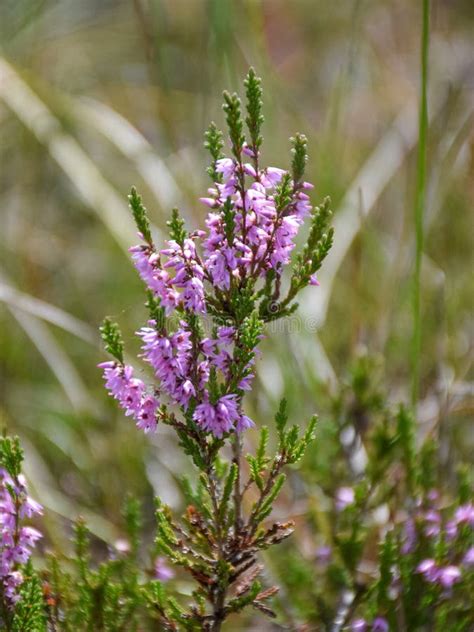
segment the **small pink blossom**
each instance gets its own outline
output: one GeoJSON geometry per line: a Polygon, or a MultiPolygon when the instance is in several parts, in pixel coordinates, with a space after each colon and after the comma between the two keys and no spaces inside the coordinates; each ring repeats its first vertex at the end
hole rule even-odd
{"type": "Polygon", "coordinates": [[[439,571],[438,578],[438,582],[445,588],[449,589],[456,583],[461,580],[461,573],[458,567],[452,565],[441,568],[439,571]]]}
{"type": "Polygon", "coordinates": [[[432,559],[425,559],[418,565],[416,570],[423,575],[426,580],[433,583],[437,581],[439,573],[439,570],[434,560],[432,559]]]}
{"type": "Polygon", "coordinates": [[[162,557],[158,557],[155,562],[154,572],[155,574],[155,578],[162,582],[166,582],[173,578],[175,574],[172,568],[167,564],[166,559],[162,557]]]}
{"type": "Polygon", "coordinates": [[[336,498],[335,502],[337,511],[342,511],[349,506],[353,505],[355,501],[355,493],[353,489],[349,487],[342,487],[337,490],[336,494],[336,498]]]}
{"type": "Polygon", "coordinates": [[[470,567],[470,566],[474,566],[474,546],[473,546],[468,549],[468,550],[464,556],[462,561],[463,565],[470,567]]]}

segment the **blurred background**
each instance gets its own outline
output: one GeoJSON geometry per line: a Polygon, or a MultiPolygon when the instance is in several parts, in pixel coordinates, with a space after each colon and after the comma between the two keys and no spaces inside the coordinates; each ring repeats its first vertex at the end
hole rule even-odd
{"type": "MultiPolygon", "coordinates": [[[[415,249],[414,224],[421,24],[421,2],[376,0],[80,0],[0,0],[0,425],[21,436],[27,454],[26,467],[36,498],[47,507],[48,539],[62,547],[70,519],[82,513],[98,537],[109,543],[121,535],[120,509],[126,490],[137,494],[144,502],[151,522],[151,497],[158,492],[174,507],[180,507],[179,480],[188,467],[167,428],[145,439],[108,399],[96,364],[104,358],[97,329],[105,314],[120,322],[130,355],[139,349],[133,332],[147,319],[142,286],[129,260],[127,248],[137,242],[125,199],[132,183],[140,190],[159,236],[174,205],[179,207],[193,229],[202,224],[206,211],[197,200],[208,188],[203,133],[211,119],[222,125],[221,90],[238,90],[250,64],[262,75],[265,101],[264,162],[279,167],[289,165],[289,137],[298,130],[309,137],[308,179],[315,183],[314,202],[331,195],[336,226],[335,247],[320,277],[321,286],[302,295],[300,318],[288,329],[269,331],[258,367],[258,382],[247,402],[247,412],[258,422],[268,422],[282,396],[287,396],[292,421],[304,423],[313,411],[320,413],[322,438],[332,429],[332,405],[358,357],[368,357],[380,376],[388,402],[409,401],[411,384],[412,293],[415,249]]],[[[473,411],[472,388],[473,227],[474,169],[472,126],[474,118],[474,4],[469,0],[435,0],[432,4],[429,80],[429,118],[425,247],[422,263],[422,345],[419,414],[420,434],[430,433],[442,420],[448,448],[467,455],[474,444],[469,418],[473,411]]],[[[283,499],[285,516],[306,511],[296,482],[283,499]]]]}

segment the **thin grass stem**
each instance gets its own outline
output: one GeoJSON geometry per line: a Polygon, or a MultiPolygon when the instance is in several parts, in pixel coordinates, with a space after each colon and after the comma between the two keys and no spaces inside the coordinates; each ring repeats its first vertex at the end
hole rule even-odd
{"type": "Polygon", "coordinates": [[[429,31],[429,0],[423,0],[423,13],[421,55],[421,89],[419,113],[419,134],[415,204],[415,230],[416,242],[413,293],[413,316],[412,365],[412,406],[415,407],[419,397],[420,379],[420,361],[422,342],[421,309],[421,267],[424,242],[423,220],[424,216],[426,191],[426,165],[427,143],[428,112],[427,97],[428,73],[429,31]]]}

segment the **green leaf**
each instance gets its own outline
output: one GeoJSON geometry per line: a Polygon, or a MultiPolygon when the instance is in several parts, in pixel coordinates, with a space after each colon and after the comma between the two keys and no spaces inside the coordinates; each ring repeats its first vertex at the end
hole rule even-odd
{"type": "Polygon", "coordinates": [[[416,457],[415,448],[415,423],[413,417],[404,406],[401,406],[397,416],[397,432],[398,438],[402,451],[406,474],[408,490],[412,493],[416,475],[416,470],[415,461],[416,457]]]}
{"type": "Polygon", "coordinates": [[[288,463],[292,464],[296,463],[301,459],[305,452],[308,446],[315,438],[315,432],[317,421],[317,417],[315,414],[310,420],[310,421],[304,435],[301,440],[297,443],[295,447],[291,452],[288,458],[288,463]]]}
{"type": "Polygon", "coordinates": [[[224,144],[222,132],[218,129],[214,122],[212,122],[205,134],[205,141],[204,145],[209,151],[211,155],[212,161],[211,165],[208,167],[207,171],[214,183],[215,182],[222,182],[222,174],[216,171],[216,162],[223,157],[222,149],[224,144]]]}
{"type": "Polygon", "coordinates": [[[259,471],[264,470],[269,460],[266,454],[266,449],[268,444],[269,434],[269,430],[267,426],[262,426],[260,433],[260,439],[259,444],[256,455],[259,471]]]}
{"type": "Polygon", "coordinates": [[[45,606],[41,582],[30,561],[29,560],[23,572],[25,578],[20,589],[20,599],[16,605],[12,625],[9,629],[13,632],[47,632],[47,622],[45,612],[45,606]]]}
{"type": "Polygon", "coordinates": [[[237,94],[230,94],[225,91],[223,95],[224,99],[223,109],[225,113],[231,144],[232,153],[240,163],[242,150],[245,139],[243,132],[243,124],[241,114],[241,103],[237,94]]]}
{"type": "Polygon", "coordinates": [[[264,486],[264,482],[262,477],[260,474],[260,469],[258,465],[257,459],[251,455],[247,455],[247,460],[249,464],[251,480],[255,482],[260,491],[263,491],[264,486]]]}
{"type": "Polygon", "coordinates": [[[163,331],[166,326],[166,322],[165,309],[161,306],[160,299],[154,295],[154,294],[151,290],[147,290],[147,300],[145,305],[149,311],[150,319],[155,321],[155,326],[158,331],[163,331]]]}
{"type": "Polygon", "coordinates": [[[290,139],[293,145],[292,152],[292,174],[294,183],[297,184],[302,180],[308,158],[307,153],[307,138],[302,134],[298,133],[290,139]]]}
{"type": "Polygon", "coordinates": [[[255,580],[250,587],[247,593],[242,596],[234,598],[229,601],[228,606],[229,612],[238,612],[244,609],[248,605],[252,603],[260,592],[262,587],[260,582],[257,580],[255,580]]]}
{"type": "Polygon", "coordinates": [[[83,518],[79,518],[74,525],[74,541],[76,558],[75,560],[79,573],[79,575],[82,581],[87,584],[89,575],[89,565],[90,561],[89,548],[89,543],[90,533],[83,518]]]}
{"type": "Polygon", "coordinates": [[[5,469],[12,478],[17,478],[21,473],[21,469],[24,456],[18,437],[1,436],[0,439],[0,467],[5,469]]]}
{"type": "Polygon", "coordinates": [[[112,322],[109,318],[105,318],[101,327],[100,328],[100,333],[104,342],[105,350],[118,360],[119,364],[123,364],[123,354],[124,344],[118,324],[112,322]]]}
{"type": "Polygon", "coordinates": [[[130,208],[131,208],[136,225],[144,240],[151,246],[153,245],[149,222],[146,209],[143,204],[141,196],[137,192],[136,188],[132,186],[129,196],[128,196],[130,208]]]}
{"type": "Polygon", "coordinates": [[[233,206],[232,200],[229,196],[224,203],[222,208],[222,212],[224,223],[224,229],[227,241],[230,247],[232,246],[234,241],[235,217],[236,212],[233,206]]]}
{"type": "Polygon", "coordinates": [[[293,198],[293,187],[291,181],[291,177],[289,173],[285,173],[278,184],[275,189],[274,202],[277,213],[280,213],[288,207],[293,198]]]}
{"type": "Polygon", "coordinates": [[[171,547],[176,547],[178,544],[178,540],[174,533],[171,521],[169,507],[163,504],[159,498],[155,498],[155,505],[156,507],[155,516],[157,524],[158,538],[171,547]]]}
{"type": "Polygon", "coordinates": [[[261,506],[256,516],[257,521],[260,522],[264,520],[271,512],[273,508],[273,504],[280,492],[286,480],[286,476],[284,473],[280,473],[275,480],[275,481],[268,496],[261,506]]]}
{"type": "Polygon", "coordinates": [[[238,467],[236,463],[232,463],[225,483],[219,508],[219,519],[222,520],[224,519],[226,513],[229,500],[236,480],[238,475],[238,467]]]}
{"type": "Polygon", "coordinates": [[[396,560],[396,553],[392,535],[390,532],[386,534],[385,538],[380,547],[380,551],[379,578],[377,588],[377,602],[380,611],[391,607],[391,602],[389,593],[392,580],[392,568],[396,560]]]}
{"type": "Polygon", "coordinates": [[[296,446],[298,440],[299,434],[299,428],[295,423],[288,431],[285,435],[284,442],[284,450],[290,455],[291,455],[296,446]]]}
{"type": "Polygon", "coordinates": [[[127,534],[131,545],[131,556],[135,559],[137,558],[140,541],[140,532],[142,524],[142,518],[140,508],[140,502],[135,498],[129,495],[125,501],[123,512],[124,516],[127,534]]]}
{"type": "Polygon", "coordinates": [[[180,217],[178,208],[173,208],[171,219],[167,221],[167,226],[169,227],[169,231],[171,239],[177,242],[182,247],[187,236],[187,232],[185,229],[185,221],[180,217]]]}
{"type": "Polygon", "coordinates": [[[261,79],[256,74],[254,69],[250,68],[244,83],[246,88],[247,106],[247,113],[246,122],[249,132],[252,149],[256,155],[263,142],[263,138],[261,134],[261,127],[264,121],[262,112],[263,106],[262,96],[261,79]]]}
{"type": "Polygon", "coordinates": [[[287,405],[287,401],[283,398],[280,403],[279,408],[275,416],[275,421],[278,433],[281,441],[282,441],[284,434],[284,430],[288,421],[287,405]]]}

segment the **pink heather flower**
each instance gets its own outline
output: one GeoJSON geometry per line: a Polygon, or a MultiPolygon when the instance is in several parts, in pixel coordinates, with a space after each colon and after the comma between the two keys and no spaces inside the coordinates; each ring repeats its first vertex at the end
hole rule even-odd
{"type": "Polygon", "coordinates": [[[19,571],[13,571],[7,575],[3,578],[3,589],[6,600],[9,607],[12,608],[14,604],[18,602],[20,598],[19,590],[18,590],[23,582],[23,574],[19,571]]]}
{"type": "Polygon", "coordinates": [[[152,252],[148,246],[136,246],[129,249],[133,253],[132,258],[141,278],[151,291],[160,298],[161,305],[165,308],[166,314],[169,315],[177,306],[179,302],[179,293],[174,289],[169,276],[167,272],[161,268],[159,257],[155,252],[152,252]]]}
{"type": "Polygon", "coordinates": [[[118,401],[120,405],[124,410],[126,416],[131,416],[135,419],[137,427],[144,430],[147,433],[156,429],[156,411],[159,407],[159,403],[157,399],[147,394],[145,384],[140,380],[133,377],[133,367],[126,365],[123,366],[116,362],[111,361],[99,364],[98,366],[104,369],[104,378],[106,382],[106,387],[112,397],[118,401]]]}
{"type": "Polygon", "coordinates": [[[33,499],[27,496],[24,502],[21,506],[20,511],[20,518],[22,519],[26,517],[30,518],[36,515],[43,515],[43,507],[37,502],[33,499]]]}
{"type": "Polygon", "coordinates": [[[360,618],[355,620],[354,620],[351,625],[351,632],[366,632],[367,628],[367,623],[364,619],[360,618]]]}
{"type": "Polygon", "coordinates": [[[204,287],[202,281],[198,278],[190,278],[185,285],[185,289],[183,293],[183,301],[185,309],[198,313],[206,313],[206,308],[204,298],[204,287]]]}
{"type": "Polygon", "coordinates": [[[236,194],[238,181],[236,177],[233,177],[228,180],[224,181],[224,184],[216,183],[216,190],[209,189],[209,192],[217,193],[216,206],[220,206],[227,198],[232,196],[236,194]]]}
{"type": "MultiPolygon", "coordinates": [[[[153,327],[143,327],[138,333],[144,343],[142,347],[144,360],[152,366],[162,389],[166,392],[172,402],[187,407],[191,398],[196,393],[194,385],[190,379],[192,342],[190,338],[191,334],[185,322],[180,322],[181,328],[170,336],[158,331],[153,327]]],[[[149,325],[154,325],[154,321],[150,321],[149,325]]]]}
{"type": "Polygon", "coordinates": [[[238,384],[238,388],[241,390],[246,391],[250,391],[251,389],[251,383],[254,377],[255,376],[251,373],[244,377],[238,384]]]}
{"type": "MultiPolygon", "coordinates": [[[[291,199],[284,209],[276,209],[275,198],[279,183],[289,172],[275,167],[257,170],[254,163],[241,164],[230,157],[216,160],[215,168],[220,177],[200,200],[210,208],[205,222],[206,230],[195,230],[181,241],[167,240],[165,248],[157,251],[152,243],[146,242],[130,248],[133,262],[140,276],[168,317],[175,313],[203,314],[207,312],[207,287],[225,293],[233,286],[238,287],[251,276],[266,278],[271,268],[280,276],[282,266],[289,262],[297,234],[306,216],[311,210],[311,202],[305,191],[313,187],[309,182],[299,183],[293,190],[291,199]],[[232,226],[230,231],[223,208],[224,204],[229,204],[232,212],[232,226]]],[[[235,328],[219,327],[216,337],[192,341],[186,316],[174,333],[158,328],[153,321],[137,333],[142,339],[143,358],[152,368],[158,384],[151,394],[143,381],[134,376],[132,367],[122,366],[115,362],[101,364],[107,389],[125,411],[125,415],[133,417],[138,427],[146,432],[155,430],[159,393],[186,411],[190,405],[194,405],[194,418],[203,429],[219,436],[231,431],[240,432],[254,425],[252,420],[241,412],[237,397],[249,389],[254,376],[251,367],[253,360],[246,366],[234,391],[211,405],[207,390],[211,372],[216,371],[224,384],[230,379],[234,352],[235,328]]],[[[242,154],[256,159],[254,150],[244,143],[242,154]]],[[[308,284],[319,285],[316,275],[311,275],[308,284]]]]}
{"type": "Polygon", "coordinates": [[[342,487],[337,490],[336,494],[336,498],[335,502],[337,511],[343,511],[347,507],[354,504],[355,500],[355,493],[353,489],[349,487],[342,487]]]}
{"type": "Polygon", "coordinates": [[[444,588],[449,589],[456,583],[461,580],[461,573],[458,567],[451,565],[439,569],[437,580],[444,588]]]}
{"type": "Polygon", "coordinates": [[[152,396],[145,396],[140,405],[140,408],[136,416],[137,421],[136,426],[140,429],[144,430],[145,433],[154,432],[157,427],[156,412],[159,406],[158,400],[152,396]]]}
{"type": "Polygon", "coordinates": [[[437,582],[439,574],[439,570],[434,560],[432,559],[424,559],[418,566],[416,570],[423,575],[426,580],[432,583],[437,582]]]}
{"type": "Polygon", "coordinates": [[[474,528],[474,506],[472,503],[468,503],[459,507],[456,511],[454,517],[455,521],[458,525],[461,524],[467,524],[474,528]]]}
{"type": "Polygon", "coordinates": [[[416,542],[416,532],[415,523],[412,518],[408,518],[404,525],[404,540],[400,551],[404,554],[408,554],[414,550],[416,542]]]}
{"type": "Polygon", "coordinates": [[[389,630],[389,626],[387,620],[383,617],[379,616],[374,619],[374,620],[371,628],[372,632],[388,632],[389,630]]]}
{"type": "Polygon", "coordinates": [[[257,177],[257,173],[255,169],[251,164],[247,163],[243,165],[243,170],[245,174],[255,178],[257,177]]]}
{"type": "Polygon", "coordinates": [[[267,188],[271,188],[278,184],[281,180],[286,171],[282,169],[273,167],[267,167],[260,175],[260,180],[263,185],[267,188]]]}
{"type": "Polygon", "coordinates": [[[218,203],[216,200],[216,199],[208,197],[202,197],[198,200],[210,208],[214,208],[218,207],[218,203]]]}
{"type": "Polygon", "coordinates": [[[235,395],[225,395],[219,399],[216,405],[217,413],[224,425],[232,424],[234,422],[238,421],[239,417],[237,399],[235,395]]]}
{"type": "Polygon", "coordinates": [[[245,415],[241,415],[238,420],[236,426],[236,431],[240,433],[250,428],[255,426],[255,424],[249,417],[245,415]]]}
{"type": "Polygon", "coordinates": [[[279,265],[283,265],[288,263],[290,259],[290,255],[295,245],[293,240],[297,233],[301,225],[301,220],[292,214],[288,216],[284,217],[279,228],[275,231],[273,252],[270,257],[270,263],[272,267],[276,267],[279,265]]]}
{"type": "Polygon", "coordinates": [[[470,566],[474,566],[474,547],[470,547],[463,558],[462,563],[464,565],[470,567],[470,566]]]}
{"type": "Polygon", "coordinates": [[[158,557],[155,562],[154,574],[156,579],[162,582],[166,582],[173,578],[175,574],[172,568],[167,564],[166,559],[162,557],[158,557]]]}
{"type": "Polygon", "coordinates": [[[206,267],[210,274],[215,285],[221,289],[229,289],[230,285],[230,272],[226,257],[224,252],[216,252],[209,256],[206,263],[206,267]]]}
{"type": "Polygon", "coordinates": [[[144,281],[152,290],[155,282],[154,275],[155,270],[150,260],[151,258],[151,253],[148,247],[141,245],[129,248],[129,250],[132,254],[132,259],[139,274],[143,281],[144,281]]]}
{"type": "Polygon", "coordinates": [[[426,536],[431,537],[439,535],[440,531],[441,519],[439,512],[432,510],[428,510],[423,517],[426,523],[427,523],[424,529],[426,536]]]}
{"type": "Polygon", "coordinates": [[[331,559],[332,553],[332,548],[326,545],[322,545],[316,549],[315,553],[315,557],[317,562],[323,565],[327,565],[331,559]]]}
{"type": "Polygon", "coordinates": [[[445,532],[447,539],[451,541],[452,540],[457,536],[457,525],[455,521],[451,520],[446,523],[445,528],[445,532]]]}
{"type": "Polygon", "coordinates": [[[236,424],[242,427],[249,427],[253,422],[247,418],[241,422],[241,415],[238,409],[237,397],[234,393],[220,398],[214,406],[209,401],[205,401],[197,406],[193,416],[194,419],[204,430],[212,432],[216,437],[220,438],[226,433],[236,428],[236,424]]]}
{"type": "Polygon", "coordinates": [[[232,159],[228,158],[224,158],[216,161],[216,171],[222,174],[224,181],[228,180],[234,176],[236,168],[236,163],[232,159]]]}
{"type": "Polygon", "coordinates": [[[432,489],[428,492],[427,496],[428,500],[434,503],[439,500],[439,493],[437,489],[432,489]]]}
{"type": "Polygon", "coordinates": [[[13,479],[5,470],[0,470],[0,590],[3,592],[7,607],[11,608],[20,599],[18,590],[23,580],[19,567],[28,561],[35,545],[42,536],[40,532],[32,527],[22,525],[21,520],[25,517],[31,517],[42,512],[42,507],[28,496],[24,477],[20,475],[17,479],[13,479]]]}
{"type": "Polygon", "coordinates": [[[194,420],[205,430],[209,430],[218,436],[222,438],[223,431],[219,424],[215,407],[210,402],[206,401],[197,406],[193,416],[194,420]]]}
{"type": "Polygon", "coordinates": [[[20,539],[23,543],[29,547],[33,547],[38,540],[42,538],[42,534],[36,529],[27,526],[20,529],[20,539]]]}
{"type": "Polygon", "coordinates": [[[129,540],[122,538],[120,538],[115,541],[114,546],[117,552],[123,554],[129,553],[131,549],[129,540]]]}
{"type": "Polygon", "coordinates": [[[204,273],[203,269],[197,258],[196,249],[193,239],[187,238],[182,245],[172,240],[167,241],[168,247],[160,251],[160,255],[168,258],[163,268],[173,268],[175,272],[174,276],[170,281],[170,285],[174,288],[180,288],[184,291],[178,296],[178,301],[183,303],[185,309],[195,312],[204,314],[206,310],[204,299],[204,287],[203,283],[204,273]]]}
{"type": "Polygon", "coordinates": [[[249,147],[247,143],[244,143],[242,146],[242,152],[246,155],[250,157],[254,157],[254,151],[249,147]]]}
{"type": "Polygon", "coordinates": [[[218,344],[229,345],[233,343],[234,339],[235,331],[235,327],[231,326],[222,326],[218,328],[218,344]]]}
{"type": "Polygon", "coordinates": [[[308,216],[311,210],[312,206],[310,202],[310,199],[308,195],[300,191],[296,195],[296,200],[295,209],[297,214],[299,218],[303,219],[308,216]]]}

